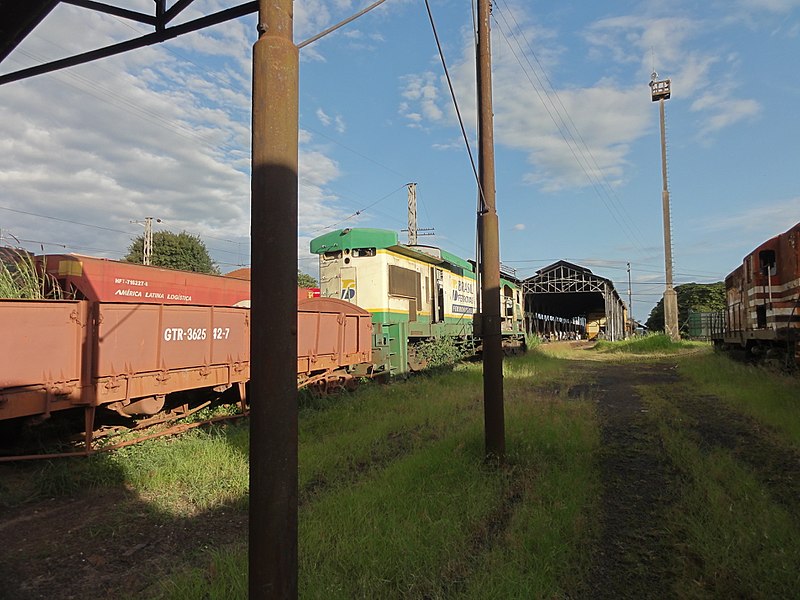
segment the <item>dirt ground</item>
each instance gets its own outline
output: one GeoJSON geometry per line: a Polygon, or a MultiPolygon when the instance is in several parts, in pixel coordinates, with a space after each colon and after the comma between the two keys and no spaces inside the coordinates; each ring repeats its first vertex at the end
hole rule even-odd
{"type": "MultiPolygon", "coordinates": [[[[105,489],[78,497],[46,500],[0,511],[0,598],[12,600],[142,597],[160,575],[167,575],[171,565],[208,547],[220,548],[247,537],[247,514],[240,509],[225,508],[193,518],[179,519],[156,518],[129,489],[105,489]]],[[[680,379],[673,362],[614,363],[575,362],[586,383],[568,391],[568,396],[580,395],[596,401],[601,424],[602,512],[585,587],[571,592],[575,598],[669,598],[676,566],[663,519],[672,502],[677,473],[667,458],[635,387],[642,385],[675,383],[680,379]]],[[[705,445],[731,448],[741,460],[756,467],[771,491],[788,506],[797,507],[800,500],[800,465],[797,456],[775,446],[754,422],[720,406],[716,398],[678,396],[673,401],[698,420],[694,433],[705,445]]],[[[10,472],[6,465],[0,465],[0,477],[10,472]]]]}

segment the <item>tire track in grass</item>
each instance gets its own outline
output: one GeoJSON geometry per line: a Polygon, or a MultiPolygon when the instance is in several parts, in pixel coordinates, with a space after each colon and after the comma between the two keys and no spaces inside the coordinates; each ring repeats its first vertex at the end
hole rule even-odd
{"type": "Polygon", "coordinates": [[[781,443],[771,430],[754,419],[736,411],[715,396],[694,394],[686,388],[675,401],[676,407],[691,419],[688,428],[693,434],[701,450],[706,453],[718,448],[728,449],[736,460],[748,466],[759,481],[767,489],[774,500],[785,508],[796,520],[800,521],[797,509],[800,504],[800,452],[781,443]]]}
{"type": "Polygon", "coordinates": [[[597,385],[590,393],[597,402],[601,431],[601,450],[599,461],[603,489],[599,502],[599,526],[587,580],[576,592],[576,597],[593,599],[646,598],[668,598],[676,596],[671,586],[677,568],[669,534],[665,527],[667,510],[675,501],[678,473],[666,455],[655,424],[648,417],[642,402],[635,389],[636,385],[675,382],[678,378],[669,365],[663,363],[594,365],[585,363],[580,366],[597,385]]]}
{"type": "Polygon", "coordinates": [[[299,493],[299,503],[301,507],[333,489],[350,486],[374,476],[377,472],[406,457],[469,427],[472,420],[476,419],[481,407],[480,403],[471,402],[460,407],[459,412],[448,421],[443,423],[426,419],[424,423],[417,423],[389,431],[383,437],[374,439],[368,452],[348,457],[337,468],[330,468],[318,473],[301,486],[299,493]]]}
{"type": "Polygon", "coordinates": [[[480,564],[479,557],[490,552],[506,530],[517,507],[523,499],[523,483],[522,478],[516,475],[511,469],[508,474],[508,482],[502,497],[494,510],[490,511],[483,520],[475,525],[473,531],[461,554],[455,556],[445,564],[438,579],[440,583],[438,593],[435,597],[446,598],[455,597],[464,593],[475,568],[480,564]]]}

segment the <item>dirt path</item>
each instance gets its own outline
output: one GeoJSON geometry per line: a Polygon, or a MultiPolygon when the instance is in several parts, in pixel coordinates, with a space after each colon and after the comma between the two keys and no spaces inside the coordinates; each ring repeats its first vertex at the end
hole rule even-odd
{"type": "Polygon", "coordinates": [[[635,388],[640,385],[675,382],[678,378],[670,363],[642,364],[579,363],[579,367],[592,382],[588,396],[596,401],[600,418],[602,447],[599,464],[603,487],[599,528],[600,534],[593,550],[593,562],[586,585],[577,596],[584,598],[669,598],[670,581],[673,577],[672,553],[664,527],[664,514],[672,501],[673,484],[677,475],[660,444],[655,426],[647,417],[646,411],[635,388]]]}

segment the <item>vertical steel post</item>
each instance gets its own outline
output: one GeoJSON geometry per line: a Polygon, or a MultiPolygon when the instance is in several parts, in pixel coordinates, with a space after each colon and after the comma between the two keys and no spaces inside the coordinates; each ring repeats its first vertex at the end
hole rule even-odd
{"type": "Polygon", "coordinates": [[[503,395],[502,350],[500,306],[499,225],[496,211],[493,130],[490,25],[490,0],[478,0],[478,36],[477,59],[479,140],[479,180],[483,195],[480,223],[481,239],[481,279],[485,439],[487,458],[503,461],[505,456],[505,440],[503,395]]]}
{"type": "Polygon", "coordinates": [[[296,377],[297,311],[298,78],[298,50],[293,41],[293,0],[259,0],[258,38],[253,48],[251,223],[252,254],[251,315],[251,375],[249,543],[249,597],[253,599],[297,598],[297,508],[297,400],[296,377]]]}

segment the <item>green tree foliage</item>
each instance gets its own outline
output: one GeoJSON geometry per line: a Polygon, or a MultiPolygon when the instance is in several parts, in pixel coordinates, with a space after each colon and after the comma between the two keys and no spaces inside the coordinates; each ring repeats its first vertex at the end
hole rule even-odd
{"type": "Polygon", "coordinates": [[[297,278],[298,282],[298,287],[303,288],[315,288],[319,287],[318,281],[310,275],[303,273],[298,269],[298,274],[297,278]]]}
{"type": "MultiPolygon", "coordinates": [[[[199,237],[183,232],[178,234],[168,231],[153,232],[151,265],[180,270],[214,274],[219,274],[219,270],[212,260],[204,243],[199,237]]],[[[143,262],[144,235],[136,238],[129,248],[124,260],[128,262],[139,263],[143,262]]]]}
{"type": "MultiPolygon", "coordinates": [[[[688,321],[689,312],[713,312],[725,310],[725,290],[723,281],[710,284],[704,284],[690,283],[676,286],[677,299],[679,316],[679,327],[682,331],[688,321]]],[[[664,310],[662,297],[651,311],[647,320],[646,325],[650,331],[664,331],[664,310]]]]}

